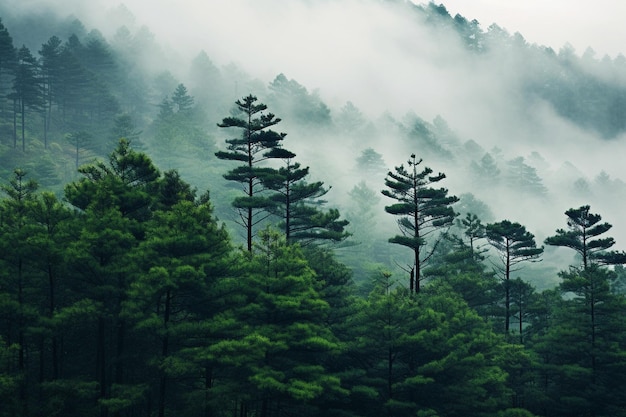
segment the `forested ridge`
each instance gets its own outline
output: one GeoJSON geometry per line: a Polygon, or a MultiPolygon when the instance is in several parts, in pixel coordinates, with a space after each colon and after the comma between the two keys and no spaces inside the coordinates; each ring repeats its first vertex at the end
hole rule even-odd
{"type": "MultiPolygon", "coordinates": [[[[266,84],[232,64],[220,67],[201,51],[182,74],[167,68],[165,55],[147,27],[133,27],[130,12],[122,6],[113,11],[123,23],[110,40],[73,17],[58,19],[14,15],[0,6],[0,355],[0,416],[411,416],[626,416],[626,321],[626,256],[610,222],[622,221],[600,203],[609,191],[615,201],[624,201],[625,184],[602,171],[590,179],[569,162],[552,172],[538,151],[522,156],[504,148],[483,149],[479,139],[460,138],[440,115],[430,123],[411,112],[400,121],[388,113],[371,121],[349,100],[339,110],[327,105],[319,95],[281,73],[266,84]],[[531,211],[560,203],[559,216],[543,218],[539,230],[531,211]]],[[[617,139],[624,130],[623,88],[612,77],[622,77],[624,57],[595,59],[591,50],[579,57],[566,48],[558,53],[526,42],[494,25],[487,29],[432,3],[408,8],[434,30],[453,34],[476,57],[521,50],[533,71],[524,84],[524,100],[547,100],[562,117],[605,138],[617,139]]]]}

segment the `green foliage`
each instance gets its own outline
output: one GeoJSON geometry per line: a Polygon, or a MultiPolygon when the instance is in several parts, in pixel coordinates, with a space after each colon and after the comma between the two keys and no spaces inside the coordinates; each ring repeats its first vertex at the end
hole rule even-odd
{"type": "Polygon", "coordinates": [[[501,274],[501,278],[503,282],[505,311],[505,332],[508,333],[510,328],[511,304],[511,273],[519,269],[518,264],[525,262],[539,262],[543,252],[543,247],[537,247],[532,233],[528,232],[525,227],[518,223],[507,220],[488,224],[485,229],[487,238],[490,244],[494,247],[498,254],[500,262],[496,267],[501,274]]]}
{"type": "MultiPolygon", "coordinates": [[[[335,208],[324,209],[329,188],[320,181],[306,181],[310,170],[293,161],[295,154],[281,147],[285,135],[270,130],[280,121],[250,94],[218,125],[233,135],[216,157],[239,164],[223,176],[245,190],[237,196],[217,191],[215,202],[232,201],[243,225],[255,230],[276,220],[286,235],[265,228],[245,252],[233,248],[224,225],[218,223],[208,192],[200,196],[184,179],[201,158],[205,167],[192,183],[213,184],[224,166],[208,158],[214,151],[205,116],[221,114],[228,105],[219,95],[232,85],[264,88],[232,65],[222,72],[202,53],[192,65],[192,92],[166,71],[152,78],[138,69],[157,48],[149,29],[120,28],[111,47],[100,33],[69,19],[54,31],[70,37],[49,37],[35,57],[26,46],[16,49],[9,31],[0,23],[0,174],[6,177],[0,215],[0,416],[178,415],[223,417],[326,416],[517,416],[624,415],[625,342],[622,252],[611,251],[614,240],[603,236],[611,228],[585,206],[566,211],[568,225],[545,243],[572,248],[584,265],[561,273],[559,288],[538,293],[524,280],[510,275],[517,263],[537,260],[541,250],[523,227],[507,221],[482,225],[493,220],[488,206],[467,193],[462,195],[457,223],[447,190],[431,188],[445,176],[417,169],[415,157],[388,175],[384,194],[395,201],[385,209],[399,218],[400,234],[390,240],[420,253],[417,283],[427,277],[430,283],[415,295],[386,272],[394,262],[387,241],[377,239],[376,196],[364,181],[349,191],[352,246],[342,248],[340,263],[328,246],[306,244],[345,239],[347,223],[335,208]],[[503,283],[488,269],[480,245],[486,236],[502,258],[503,283]],[[504,316],[513,319],[520,339],[494,334],[504,316]],[[138,145],[150,150],[171,169],[162,174],[138,145]],[[139,144],[142,128],[149,133],[139,144]]],[[[609,137],[624,130],[622,90],[578,69],[579,58],[566,48],[559,56],[541,48],[526,48],[524,39],[493,26],[484,34],[477,22],[449,14],[443,5],[415,6],[435,25],[454,29],[468,49],[480,55],[502,42],[525,50],[528,67],[546,75],[526,81],[528,95],[548,100],[558,113],[609,137]]],[[[470,172],[483,187],[512,183],[520,193],[545,197],[546,191],[535,169],[523,157],[506,161],[496,149],[488,153],[471,141],[453,152],[451,145],[462,143],[439,116],[431,123],[410,115],[403,125],[388,118],[386,128],[431,155],[470,163],[470,172]]],[[[336,127],[357,149],[356,174],[369,179],[380,175],[384,159],[367,143],[381,132],[349,102],[332,123],[330,109],[305,87],[281,74],[270,85],[269,102],[295,123],[309,127],[319,139],[336,127]]],[[[37,23],[16,37],[32,46],[46,37],[37,23]]],[[[623,185],[602,172],[592,185],[612,192],[623,185]]]]}
{"type": "Polygon", "coordinates": [[[582,259],[584,269],[595,263],[603,265],[614,265],[626,263],[626,252],[620,252],[607,250],[615,244],[613,237],[599,237],[612,228],[612,225],[606,222],[600,223],[602,217],[598,214],[590,213],[590,206],[586,205],[575,209],[568,209],[565,213],[568,219],[567,221],[568,229],[557,229],[556,235],[546,238],[545,243],[549,245],[567,247],[574,250],[582,259]]]}
{"type": "MultiPolygon", "coordinates": [[[[236,102],[237,116],[226,117],[218,126],[222,128],[237,128],[241,136],[225,140],[228,145],[227,151],[218,151],[215,155],[220,159],[243,162],[240,166],[228,172],[224,177],[229,180],[240,183],[243,189],[244,197],[237,198],[233,203],[239,212],[239,224],[246,230],[248,251],[252,251],[253,229],[264,218],[264,210],[272,205],[271,200],[263,194],[264,189],[263,178],[276,172],[276,170],[258,165],[264,161],[277,157],[271,153],[280,145],[286,134],[274,132],[270,128],[282,120],[271,113],[263,113],[268,107],[262,103],[256,104],[257,97],[250,95],[236,102]]],[[[278,157],[283,157],[282,152],[278,157]]]]}
{"type": "MultiPolygon", "coordinates": [[[[386,212],[393,215],[399,216],[398,225],[402,234],[390,238],[390,242],[410,248],[414,254],[414,263],[410,267],[415,272],[415,292],[419,292],[423,266],[427,263],[441,237],[435,234],[438,230],[451,226],[456,215],[451,205],[458,201],[457,197],[448,195],[448,190],[444,188],[435,189],[430,186],[446,178],[444,174],[432,175],[432,169],[425,167],[422,171],[418,171],[418,167],[422,162],[412,154],[408,162],[408,170],[402,165],[395,168],[395,172],[389,172],[385,181],[386,189],[382,191],[384,195],[398,202],[384,208],[386,212]],[[429,242],[429,238],[432,249],[427,251],[425,247],[429,242]]],[[[411,282],[411,292],[413,289],[413,282],[411,282]]]]}
{"type": "Polygon", "coordinates": [[[321,129],[329,127],[331,121],[330,110],[326,104],[322,102],[319,96],[315,93],[309,93],[306,88],[293,79],[288,80],[286,76],[281,73],[269,84],[269,88],[272,94],[269,98],[273,106],[280,110],[281,114],[284,114],[299,125],[314,127],[321,129]]]}

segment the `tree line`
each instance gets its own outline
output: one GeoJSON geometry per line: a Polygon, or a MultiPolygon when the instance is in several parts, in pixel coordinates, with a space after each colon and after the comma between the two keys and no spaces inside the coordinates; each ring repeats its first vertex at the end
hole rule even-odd
{"type": "Polygon", "coordinates": [[[124,137],[107,158],[79,167],[81,177],[65,186],[62,198],[39,188],[22,168],[2,187],[4,198],[0,202],[0,415],[135,416],[284,416],[292,414],[342,416],[481,416],[623,416],[625,329],[622,318],[626,301],[620,288],[626,254],[612,250],[615,240],[605,234],[612,228],[587,206],[566,210],[566,225],[543,243],[573,249],[577,263],[562,270],[558,287],[538,292],[517,274],[524,263],[538,261],[544,252],[524,226],[506,219],[484,225],[476,214],[458,217],[453,207],[462,200],[438,186],[446,174],[436,174],[414,155],[380,179],[384,196],[393,201],[384,210],[397,219],[399,234],[388,237],[400,252],[410,251],[412,260],[398,277],[382,268],[357,277],[336,258],[334,247],[348,238],[347,221],[321,199],[328,189],[322,182],[308,180],[309,172],[284,145],[287,135],[273,130],[281,121],[251,94],[237,101],[233,111],[219,125],[229,137],[217,157],[238,165],[224,173],[225,181],[236,184],[231,205],[246,239],[240,247],[216,217],[209,191],[200,194],[174,170],[161,172],[146,153],[134,149],[124,137]]]}

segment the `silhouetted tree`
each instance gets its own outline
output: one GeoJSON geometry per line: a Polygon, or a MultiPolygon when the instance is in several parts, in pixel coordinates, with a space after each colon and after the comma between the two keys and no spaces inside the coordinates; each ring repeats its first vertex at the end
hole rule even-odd
{"type": "Polygon", "coordinates": [[[510,326],[511,286],[511,273],[519,269],[515,266],[523,262],[538,262],[543,251],[543,247],[537,247],[532,233],[528,232],[525,227],[518,223],[514,223],[507,220],[504,220],[499,222],[486,225],[486,236],[489,242],[497,251],[500,257],[501,265],[497,266],[502,274],[503,285],[505,293],[505,332],[508,334],[510,326]]]}
{"type": "Polygon", "coordinates": [[[556,235],[546,238],[544,244],[555,246],[567,247],[576,251],[577,254],[581,256],[584,269],[587,269],[589,265],[593,263],[605,265],[614,265],[626,263],[626,252],[620,252],[607,250],[615,244],[613,237],[599,237],[611,229],[612,225],[606,222],[600,223],[602,217],[598,214],[590,213],[590,206],[586,205],[575,209],[571,208],[566,211],[568,229],[556,229],[556,235]]]}
{"type": "MultiPolygon", "coordinates": [[[[25,152],[26,109],[35,109],[40,110],[43,103],[41,87],[39,83],[39,66],[36,59],[27,47],[23,46],[18,50],[17,57],[17,62],[13,84],[13,91],[10,96],[14,101],[15,105],[14,109],[15,113],[19,113],[21,121],[21,134],[22,150],[25,152]]],[[[17,135],[14,131],[14,147],[17,147],[17,135]]],[[[16,126],[14,122],[14,130],[16,126]]]]}
{"type": "Polygon", "coordinates": [[[395,168],[395,172],[388,172],[385,184],[388,188],[381,193],[398,202],[384,208],[386,212],[401,217],[397,222],[402,234],[392,237],[388,241],[410,248],[414,255],[414,262],[412,267],[410,287],[411,291],[419,292],[422,278],[422,269],[433,253],[441,237],[433,235],[437,230],[451,226],[456,215],[451,205],[458,201],[457,196],[448,196],[448,190],[444,188],[435,189],[430,186],[446,178],[444,174],[431,175],[433,170],[427,167],[418,172],[418,166],[422,163],[422,159],[418,160],[413,153],[408,161],[408,169],[402,165],[395,168]],[[428,243],[432,244],[430,250],[424,250],[428,243]]]}
{"type": "Polygon", "coordinates": [[[43,44],[39,52],[40,56],[42,92],[43,93],[44,119],[44,147],[48,147],[48,134],[51,127],[52,115],[52,108],[57,99],[57,92],[61,75],[61,64],[60,60],[62,49],[62,41],[56,36],[52,36],[47,42],[43,44]]]}
{"type": "Polygon", "coordinates": [[[255,226],[266,217],[265,210],[273,204],[270,199],[262,194],[265,189],[261,178],[270,173],[275,173],[275,169],[260,167],[262,162],[273,157],[270,151],[279,147],[286,134],[274,132],[270,128],[282,120],[271,113],[262,113],[268,108],[264,103],[257,103],[257,98],[251,94],[235,102],[238,116],[225,117],[218,126],[222,128],[234,128],[240,130],[240,136],[225,141],[228,145],[227,151],[220,151],[215,154],[219,159],[241,162],[241,165],[225,174],[224,177],[228,180],[240,183],[243,187],[244,197],[236,197],[232,203],[239,213],[239,219],[238,223],[246,229],[248,251],[252,250],[253,231],[255,226]]]}

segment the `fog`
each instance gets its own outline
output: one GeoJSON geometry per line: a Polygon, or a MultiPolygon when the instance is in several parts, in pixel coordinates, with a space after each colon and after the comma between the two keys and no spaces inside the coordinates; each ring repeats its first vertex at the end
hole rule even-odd
{"type": "MultiPolygon", "coordinates": [[[[534,76],[526,65],[526,57],[513,47],[478,56],[468,51],[457,36],[444,28],[437,29],[424,23],[416,13],[407,13],[406,5],[378,0],[312,0],[278,1],[232,0],[217,3],[200,0],[125,0],[128,13],[118,4],[103,0],[97,1],[68,0],[51,2],[35,0],[8,0],[7,4],[15,13],[54,12],[60,16],[75,15],[89,28],[97,28],[110,40],[123,22],[133,33],[144,25],[152,32],[166,59],[155,58],[145,64],[159,71],[166,69],[185,80],[191,60],[204,50],[215,65],[222,68],[232,63],[265,86],[281,73],[318,95],[335,116],[349,100],[372,122],[384,117],[399,121],[412,114],[430,123],[440,115],[461,142],[473,140],[486,151],[498,147],[507,160],[520,156],[527,158],[535,151],[542,156],[544,165],[536,166],[550,193],[549,201],[520,197],[516,190],[469,188],[466,168],[457,161],[426,160],[425,165],[447,174],[446,186],[454,194],[473,193],[489,204],[498,220],[506,218],[524,224],[541,240],[565,225],[564,210],[586,204],[615,226],[611,235],[617,238],[619,249],[626,248],[626,221],[621,218],[623,194],[607,192],[594,194],[593,198],[574,195],[563,187],[563,167],[574,166],[590,184],[603,170],[612,180],[624,178],[623,153],[626,137],[620,136],[608,140],[561,117],[546,102],[522,100],[525,83],[534,76]]],[[[389,169],[406,161],[409,153],[421,153],[396,138],[394,130],[379,129],[373,137],[347,141],[335,136],[312,139],[317,135],[286,121],[288,147],[295,149],[305,164],[311,165],[313,175],[332,185],[335,200],[341,203],[360,177],[352,170],[354,158],[365,148],[371,147],[383,155],[389,169]],[[320,143],[333,148],[330,154],[320,143]]],[[[259,94],[235,83],[227,88],[233,92],[231,102],[248,93],[259,94]]],[[[513,32],[528,26],[508,19],[503,25],[513,32]]],[[[383,188],[383,178],[368,179],[368,184],[378,190],[383,188]]],[[[560,40],[553,37],[544,41],[558,53],[560,40]]],[[[531,43],[542,44],[541,31],[533,31],[531,43]]],[[[597,50],[617,55],[616,51],[603,44],[597,50]]],[[[626,83],[626,75],[613,76],[613,82],[626,83]]],[[[458,1],[452,14],[463,10],[458,1]]],[[[564,23],[575,27],[575,20],[564,23]]],[[[217,119],[206,122],[213,127],[217,119]]],[[[465,15],[468,20],[481,17],[465,15]]],[[[577,178],[567,178],[570,184],[577,178]]]]}
{"type": "Polygon", "coordinates": [[[568,43],[581,53],[589,47],[593,48],[600,56],[607,54],[614,57],[624,52],[623,16],[626,11],[626,4],[620,0],[597,0],[593,2],[562,0],[508,0],[504,2],[497,0],[448,0],[443,2],[453,16],[458,13],[468,18],[476,19],[485,27],[495,23],[512,33],[519,32],[530,42],[548,46],[556,50],[568,43]]]}

